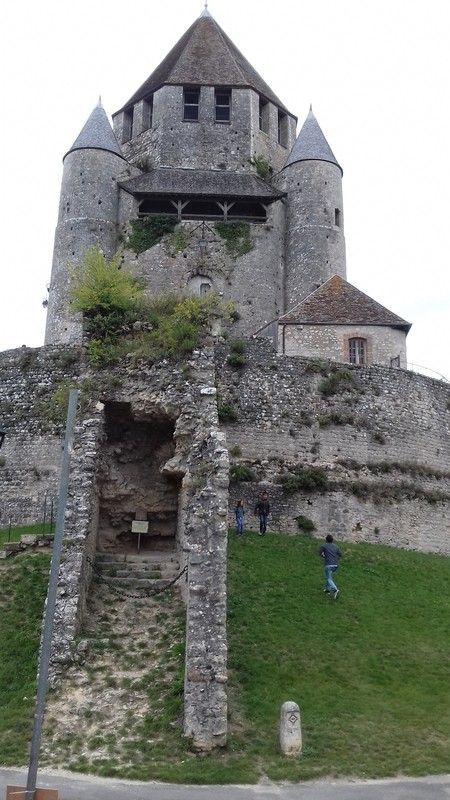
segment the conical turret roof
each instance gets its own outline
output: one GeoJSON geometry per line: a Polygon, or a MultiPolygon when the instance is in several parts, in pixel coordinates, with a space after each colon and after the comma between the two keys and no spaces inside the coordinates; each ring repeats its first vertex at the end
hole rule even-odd
{"type": "Polygon", "coordinates": [[[146,81],[119,111],[123,111],[154,92],[163,85],[193,85],[243,87],[250,87],[281,108],[288,111],[279,99],[216,22],[206,7],[201,15],[190,27],[146,81]]]}
{"type": "Polygon", "coordinates": [[[65,155],[64,158],[71,152],[75,150],[86,149],[99,149],[108,151],[114,153],[119,156],[123,157],[120,146],[117,141],[105,111],[100,101],[90,115],[87,121],[72,146],[65,155]]]}
{"type": "Polygon", "coordinates": [[[300,161],[311,160],[325,161],[334,164],[343,172],[332,151],[311,108],[309,113],[300,131],[286,162],[285,167],[300,161]]]}

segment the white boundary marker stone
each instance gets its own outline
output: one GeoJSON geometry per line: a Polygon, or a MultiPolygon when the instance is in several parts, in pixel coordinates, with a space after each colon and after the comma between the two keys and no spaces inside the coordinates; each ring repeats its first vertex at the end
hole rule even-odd
{"type": "Polygon", "coordinates": [[[302,745],[301,722],[299,705],[292,701],[286,701],[281,705],[280,722],[280,747],[283,754],[288,755],[296,755],[300,753],[302,749],[302,745]]]}

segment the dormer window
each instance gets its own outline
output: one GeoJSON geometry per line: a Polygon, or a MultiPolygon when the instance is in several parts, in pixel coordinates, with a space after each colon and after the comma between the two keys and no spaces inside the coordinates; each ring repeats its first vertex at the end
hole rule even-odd
{"type": "Polygon", "coordinates": [[[183,90],[183,95],[184,115],[183,117],[184,121],[198,121],[199,117],[199,111],[200,87],[185,87],[183,90]]]}
{"type": "Polygon", "coordinates": [[[230,122],[231,116],[231,89],[215,89],[215,121],[223,123],[230,122]]]}
{"type": "Polygon", "coordinates": [[[143,101],[143,109],[142,130],[144,131],[152,127],[153,119],[153,95],[152,95],[143,101]]]}
{"type": "Polygon", "coordinates": [[[259,99],[259,129],[263,132],[269,134],[269,103],[261,97],[259,99]]]}

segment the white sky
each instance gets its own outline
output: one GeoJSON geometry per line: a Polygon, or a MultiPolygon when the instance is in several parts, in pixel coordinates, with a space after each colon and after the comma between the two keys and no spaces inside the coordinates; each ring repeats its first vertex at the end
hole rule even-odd
{"type": "MultiPolygon", "coordinates": [[[[302,124],[310,103],[344,172],[344,206],[348,280],[414,325],[408,337],[408,360],[450,377],[449,321],[450,143],[450,2],[446,0],[284,0],[209,0],[212,15],[302,124]]],[[[50,274],[54,231],[56,223],[63,156],[83,126],[100,93],[108,114],[118,109],[144,81],[202,10],[202,0],[174,0],[164,3],[147,0],[57,0],[7,0],[2,7],[0,59],[2,122],[0,126],[2,200],[0,349],[42,345],[45,315],[42,304],[50,274]]]]}

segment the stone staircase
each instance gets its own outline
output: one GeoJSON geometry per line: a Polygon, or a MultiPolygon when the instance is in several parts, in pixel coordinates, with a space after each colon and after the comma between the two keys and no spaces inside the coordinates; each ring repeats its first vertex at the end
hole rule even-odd
{"type": "Polygon", "coordinates": [[[152,552],[146,551],[140,554],[122,554],[97,551],[95,559],[95,567],[101,577],[106,579],[110,585],[127,589],[161,589],[176,577],[180,571],[180,564],[178,554],[174,551],[156,551],[152,552]]]}

